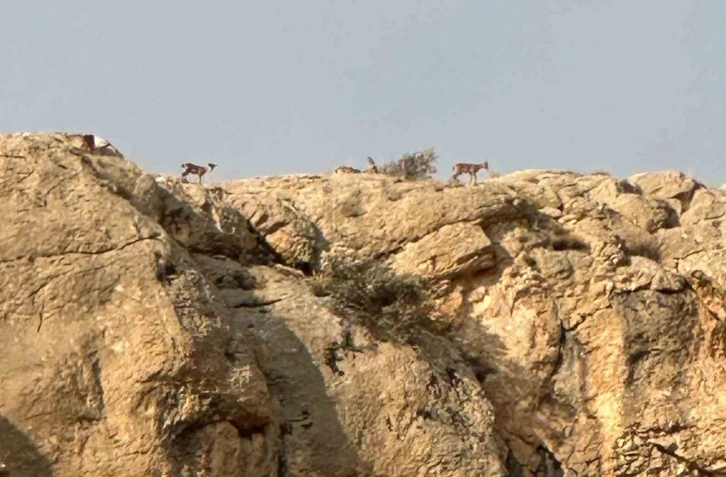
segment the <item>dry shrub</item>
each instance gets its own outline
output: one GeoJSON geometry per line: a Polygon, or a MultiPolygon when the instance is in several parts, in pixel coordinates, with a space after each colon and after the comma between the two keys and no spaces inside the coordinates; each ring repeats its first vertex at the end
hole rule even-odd
{"type": "Polygon", "coordinates": [[[433,148],[429,148],[413,153],[406,153],[399,159],[395,161],[391,161],[383,165],[379,170],[383,173],[411,180],[431,178],[437,171],[435,164],[438,160],[438,156],[433,148]]]}
{"type": "Polygon", "coordinates": [[[422,330],[434,331],[435,326],[430,317],[433,307],[430,298],[432,286],[430,281],[420,276],[407,274],[398,274],[376,261],[354,262],[346,262],[342,260],[333,260],[313,282],[313,293],[320,297],[327,297],[327,304],[333,313],[366,327],[376,339],[402,344],[414,342],[416,334],[422,330]]]}
{"type": "Polygon", "coordinates": [[[612,176],[612,175],[609,171],[602,169],[597,169],[592,172],[591,171],[591,175],[599,175],[612,176]]]}

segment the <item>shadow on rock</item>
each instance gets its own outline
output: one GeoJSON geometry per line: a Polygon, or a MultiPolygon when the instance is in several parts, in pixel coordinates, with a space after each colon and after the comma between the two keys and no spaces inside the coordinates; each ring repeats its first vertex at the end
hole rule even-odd
{"type": "Polygon", "coordinates": [[[269,390],[282,406],[282,429],[283,449],[280,455],[279,475],[313,475],[348,476],[372,475],[372,467],[360,459],[354,445],[349,440],[339,420],[335,403],[328,395],[323,375],[298,333],[305,332],[306,323],[293,323],[294,318],[284,318],[267,312],[265,308],[254,310],[236,310],[235,315],[239,325],[256,336],[258,364],[267,378],[269,390]],[[295,331],[292,326],[299,326],[301,330],[295,331]]]}
{"type": "Polygon", "coordinates": [[[53,473],[50,461],[38,451],[34,442],[5,417],[0,416],[0,477],[53,477],[53,473]]]}
{"type": "MultiPolygon", "coordinates": [[[[556,476],[561,474],[561,465],[553,453],[565,438],[561,433],[561,422],[574,422],[577,416],[577,409],[570,404],[562,402],[554,394],[554,377],[562,363],[560,356],[553,362],[540,364],[543,369],[537,369],[537,365],[528,368],[511,358],[506,345],[498,334],[491,332],[485,324],[472,321],[465,329],[465,333],[469,338],[468,343],[460,345],[470,366],[495,409],[495,430],[508,446],[507,467],[511,475],[528,475],[523,469],[538,475],[556,476]]],[[[568,346],[563,342],[562,347],[568,346]]]]}

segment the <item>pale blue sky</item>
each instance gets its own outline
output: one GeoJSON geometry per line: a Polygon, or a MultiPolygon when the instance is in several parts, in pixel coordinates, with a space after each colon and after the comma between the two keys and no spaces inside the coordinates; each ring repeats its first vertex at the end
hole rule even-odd
{"type": "Polygon", "coordinates": [[[330,172],[338,163],[363,167],[369,154],[381,162],[431,145],[439,151],[441,175],[448,174],[453,163],[487,160],[501,173],[530,168],[562,168],[585,172],[603,168],[623,177],[639,171],[679,168],[714,186],[726,182],[726,0],[448,0],[343,1],[323,0],[263,2],[235,1],[144,1],[36,0],[6,4],[0,18],[0,128],[1,132],[55,130],[94,132],[118,146],[126,156],[149,171],[179,174],[181,162],[217,163],[214,180],[285,173],[330,172]]]}

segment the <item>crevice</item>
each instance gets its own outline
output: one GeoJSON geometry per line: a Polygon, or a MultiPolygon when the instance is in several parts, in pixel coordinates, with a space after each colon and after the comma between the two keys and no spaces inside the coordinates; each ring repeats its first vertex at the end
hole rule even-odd
{"type": "Polygon", "coordinates": [[[214,247],[209,247],[190,244],[185,244],[181,243],[189,252],[204,255],[212,255],[210,256],[219,255],[237,261],[244,252],[240,246],[232,244],[216,243],[214,247]]]}
{"type": "Polygon", "coordinates": [[[526,463],[522,463],[517,457],[511,447],[507,446],[507,454],[504,463],[510,477],[523,477],[528,475],[539,477],[563,477],[565,474],[561,463],[543,442],[532,442],[514,434],[510,434],[518,440],[530,447],[533,455],[530,456],[526,463]]]}
{"type": "Polygon", "coordinates": [[[343,361],[343,357],[339,355],[338,351],[350,351],[355,353],[359,353],[363,352],[371,346],[359,346],[355,344],[353,334],[350,328],[345,328],[342,333],[340,342],[337,340],[332,342],[330,346],[325,349],[325,363],[334,374],[341,376],[345,374],[337,364],[343,361]]]}
{"type": "Polygon", "coordinates": [[[288,477],[288,468],[287,459],[285,454],[282,450],[278,456],[277,477],[288,477]]]}
{"type": "Polygon", "coordinates": [[[97,393],[98,401],[98,410],[100,415],[98,421],[104,415],[105,409],[105,400],[104,389],[102,384],[101,373],[100,359],[97,352],[94,352],[88,357],[92,360],[91,365],[91,369],[95,383],[97,393]]]}
{"type": "Polygon", "coordinates": [[[267,257],[271,263],[278,263],[284,265],[288,265],[280,253],[272,247],[261,232],[255,228],[249,220],[245,219],[248,231],[254,236],[257,242],[255,249],[259,251],[259,256],[267,255],[267,257]]]}
{"type": "Polygon", "coordinates": [[[304,276],[309,277],[313,276],[314,269],[315,267],[313,263],[306,261],[295,260],[292,265],[292,269],[293,268],[301,272],[304,276]]]}
{"type": "Polygon", "coordinates": [[[677,461],[684,464],[689,471],[696,471],[698,475],[709,476],[726,476],[726,470],[717,470],[715,471],[709,470],[686,458],[675,453],[679,446],[674,442],[666,447],[661,444],[653,442],[648,442],[649,445],[663,454],[671,457],[677,461]]]}
{"type": "Polygon", "coordinates": [[[71,251],[59,253],[58,254],[40,255],[33,253],[26,255],[5,260],[0,261],[0,265],[3,265],[12,263],[27,259],[31,261],[41,259],[52,259],[75,255],[86,256],[97,256],[123,250],[140,242],[151,240],[155,240],[158,238],[158,234],[153,234],[149,237],[142,237],[113,248],[104,248],[94,251],[71,251]]]}
{"type": "Polygon", "coordinates": [[[174,278],[177,274],[177,269],[175,265],[169,261],[168,257],[160,251],[158,250],[153,253],[156,259],[156,268],[155,275],[158,281],[162,283],[167,283],[174,278]]]}
{"type": "Polygon", "coordinates": [[[337,342],[333,342],[330,346],[325,349],[325,363],[331,371],[335,374],[342,377],[345,373],[339,368],[338,363],[342,360],[337,353],[340,348],[337,342]]]}
{"type": "Polygon", "coordinates": [[[233,421],[226,421],[236,429],[239,437],[247,440],[252,439],[254,435],[260,434],[264,435],[266,431],[267,425],[256,425],[247,427],[241,426],[233,421]]]}
{"type": "Polygon", "coordinates": [[[524,467],[517,459],[511,449],[508,449],[507,455],[505,461],[505,466],[508,473],[508,477],[525,477],[524,467]]]}
{"type": "Polygon", "coordinates": [[[244,302],[238,303],[231,307],[235,309],[244,308],[256,308],[268,306],[284,300],[286,298],[277,298],[279,299],[274,299],[263,301],[244,302]]]}
{"type": "Polygon", "coordinates": [[[557,374],[563,365],[564,361],[564,349],[567,343],[567,331],[561,318],[559,321],[560,325],[559,334],[559,338],[557,346],[557,354],[551,375],[549,376],[549,380],[552,380],[557,374]]]}
{"type": "Polygon", "coordinates": [[[692,201],[695,195],[696,191],[704,188],[704,186],[696,181],[694,181],[696,185],[693,189],[686,191],[680,193],[673,196],[672,199],[678,200],[681,204],[682,208],[681,213],[682,214],[689,210],[692,201]]]}
{"type": "Polygon", "coordinates": [[[544,445],[541,444],[536,447],[536,451],[539,456],[540,460],[535,472],[536,475],[541,475],[549,477],[564,477],[564,472],[561,464],[551,451],[544,445]]]}

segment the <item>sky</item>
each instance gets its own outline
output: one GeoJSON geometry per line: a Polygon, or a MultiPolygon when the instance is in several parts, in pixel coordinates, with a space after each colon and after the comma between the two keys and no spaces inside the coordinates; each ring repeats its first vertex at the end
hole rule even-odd
{"type": "Polygon", "coordinates": [[[448,176],[454,163],[487,161],[500,174],[526,169],[604,170],[622,178],[638,172],[677,169],[713,186],[726,183],[726,0],[410,0],[380,1],[321,0],[262,2],[207,0],[98,2],[89,0],[17,1],[0,16],[0,132],[55,131],[95,133],[111,142],[129,159],[150,172],[180,174],[182,162],[219,164],[208,180],[217,181],[246,177],[295,173],[328,173],[341,164],[365,168],[367,155],[382,163],[431,146],[439,153],[439,178],[448,176]]]}

